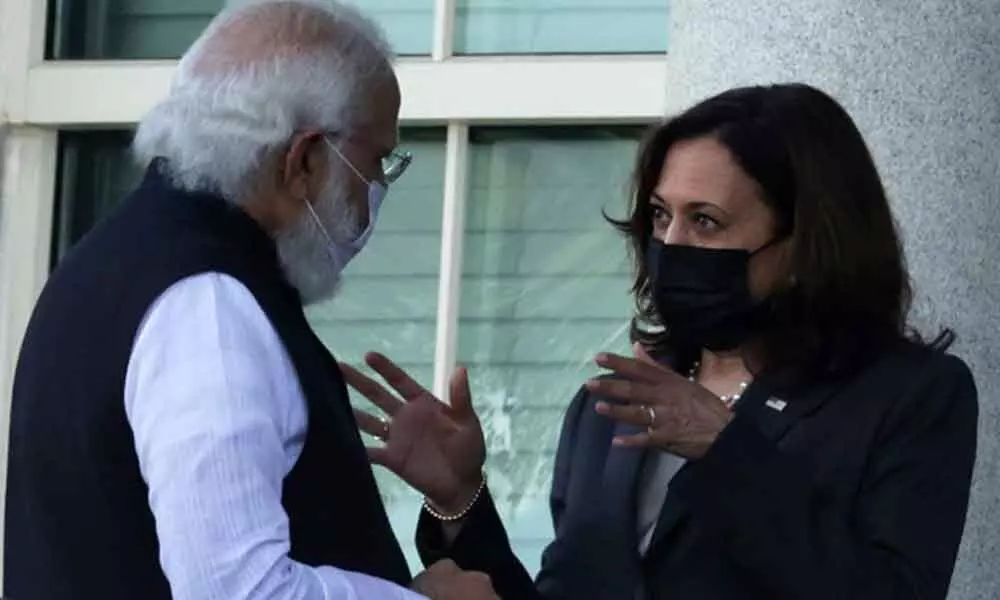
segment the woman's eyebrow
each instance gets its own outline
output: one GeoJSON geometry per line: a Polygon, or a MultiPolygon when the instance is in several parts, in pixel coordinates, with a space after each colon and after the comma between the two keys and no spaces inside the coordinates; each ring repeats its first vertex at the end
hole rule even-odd
{"type": "Polygon", "coordinates": [[[706,201],[695,201],[691,202],[689,206],[695,210],[701,210],[707,208],[712,208],[726,215],[730,214],[726,209],[719,205],[718,204],[706,201]]]}

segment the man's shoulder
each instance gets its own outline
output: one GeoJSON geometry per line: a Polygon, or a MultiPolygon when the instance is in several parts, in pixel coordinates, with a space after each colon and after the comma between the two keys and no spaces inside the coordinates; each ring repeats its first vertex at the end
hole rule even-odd
{"type": "Polygon", "coordinates": [[[267,318],[252,292],[244,283],[230,274],[214,271],[206,271],[187,276],[168,286],[151,304],[140,327],[140,331],[152,325],[162,325],[171,330],[178,331],[188,329],[196,331],[221,327],[251,330],[266,330],[271,328],[267,318]]]}
{"type": "Polygon", "coordinates": [[[221,272],[203,272],[177,281],[160,294],[149,308],[139,328],[131,350],[126,371],[126,398],[130,382],[135,383],[152,376],[170,378],[173,383],[182,387],[195,385],[242,386],[270,386],[276,383],[284,389],[294,378],[294,372],[276,330],[248,288],[236,278],[221,272]]]}
{"type": "Polygon", "coordinates": [[[192,297],[205,299],[214,298],[224,302],[243,302],[253,299],[253,295],[244,283],[232,275],[224,272],[216,271],[203,271],[182,278],[167,287],[158,299],[180,300],[192,297]]]}

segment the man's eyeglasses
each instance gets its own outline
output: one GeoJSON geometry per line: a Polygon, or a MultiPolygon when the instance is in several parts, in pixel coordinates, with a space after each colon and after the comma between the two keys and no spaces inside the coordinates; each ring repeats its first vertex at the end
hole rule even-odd
{"type": "MultiPolygon", "coordinates": [[[[383,182],[387,185],[391,184],[400,178],[408,168],[413,159],[412,153],[397,150],[393,150],[390,154],[381,160],[382,166],[383,182]]],[[[343,156],[337,146],[337,140],[343,139],[339,132],[335,131],[328,131],[325,136],[328,142],[331,146],[351,167],[362,179],[367,180],[346,157],[343,156]]]]}
{"type": "Polygon", "coordinates": [[[414,158],[411,153],[395,150],[382,160],[383,181],[388,185],[393,183],[397,180],[405,173],[414,158]]]}

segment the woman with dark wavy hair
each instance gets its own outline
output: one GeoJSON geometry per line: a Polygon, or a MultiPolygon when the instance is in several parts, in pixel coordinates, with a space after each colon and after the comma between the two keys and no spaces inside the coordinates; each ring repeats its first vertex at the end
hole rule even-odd
{"type": "Polygon", "coordinates": [[[387,413],[387,422],[360,412],[361,427],[387,442],[371,454],[427,497],[417,540],[426,561],[452,557],[462,568],[488,572],[499,594],[506,599],[762,599],[943,600],[946,596],[965,520],[976,448],[978,396],[967,365],[945,352],[954,337],[948,329],[928,343],[907,325],[911,291],[900,240],[879,175],[864,141],[847,112],[826,94],[802,84],[735,89],[709,99],[654,129],[639,152],[631,216],[614,224],[627,236],[635,262],[635,358],[601,354],[596,363],[612,372],[587,383],[568,408],[557,454],[551,500],[556,537],[544,553],[540,573],[533,582],[515,557],[482,477],[483,435],[470,403],[464,370],[453,379],[450,408],[440,403],[382,356],[371,355],[368,362],[401,395],[401,399],[352,369],[347,380],[387,413]]]}

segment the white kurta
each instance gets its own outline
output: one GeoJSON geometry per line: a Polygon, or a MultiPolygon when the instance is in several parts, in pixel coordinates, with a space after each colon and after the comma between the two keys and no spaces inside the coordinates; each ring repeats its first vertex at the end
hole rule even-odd
{"type": "MultiPolygon", "coordinates": [[[[273,327],[247,288],[233,278],[216,272],[190,277],[170,287],[151,307],[139,331],[130,357],[125,386],[125,407],[155,521],[160,548],[160,560],[174,596],[177,600],[250,599],[368,599],[417,600],[422,597],[390,582],[332,567],[310,567],[291,560],[288,518],[281,504],[282,481],[296,462],[304,444],[308,421],[306,402],[290,359],[273,327]]],[[[336,477],[336,464],[330,464],[330,477],[336,477]]]]}

